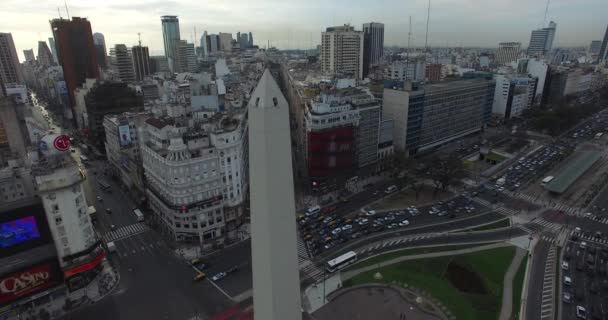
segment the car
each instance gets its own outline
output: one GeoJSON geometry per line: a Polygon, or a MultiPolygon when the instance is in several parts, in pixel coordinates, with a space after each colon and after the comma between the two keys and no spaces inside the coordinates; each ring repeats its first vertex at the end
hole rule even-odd
{"type": "Polygon", "coordinates": [[[374,216],[376,213],[376,211],[374,210],[370,210],[366,212],[366,216],[374,216]]]}
{"type": "Polygon", "coordinates": [[[577,318],[582,319],[587,319],[587,313],[586,309],[582,306],[578,305],[576,308],[576,314],[577,318]]]}
{"type": "Polygon", "coordinates": [[[96,197],[97,201],[101,201],[99,202],[103,201],[103,198],[101,196],[98,196],[96,197]]]}
{"type": "Polygon", "coordinates": [[[193,279],[194,282],[200,281],[204,279],[205,279],[206,276],[205,273],[201,272],[199,272],[193,279]]]}
{"type": "Polygon", "coordinates": [[[393,223],[387,226],[388,229],[393,229],[398,227],[398,224],[397,223],[393,223]]]}
{"type": "Polygon", "coordinates": [[[564,276],[564,277],[563,281],[564,285],[569,286],[571,286],[572,282],[572,280],[570,276],[564,276]]]}
{"type": "Polygon", "coordinates": [[[358,224],[361,226],[366,225],[369,223],[369,220],[365,218],[364,218],[360,220],[359,220],[358,224]]]}
{"type": "Polygon", "coordinates": [[[580,227],[576,227],[574,230],[575,233],[580,233],[581,232],[581,228],[580,227]]]}
{"type": "Polygon", "coordinates": [[[591,212],[587,212],[586,211],[585,216],[589,218],[590,216],[591,218],[592,213],[591,212]]]}
{"type": "Polygon", "coordinates": [[[587,243],[584,241],[582,241],[579,246],[581,249],[585,249],[587,247],[587,243]]]}
{"type": "Polygon", "coordinates": [[[565,291],[564,293],[563,291],[562,301],[566,303],[571,303],[572,301],[572,294],[569,292],[565,291]]]}
{"type": "Polygon", "coordinates": [[[111,214],[112,213],[112,209],[108,208],[105,209],[105,210],[107,214],[111,214]]]}
{"type": "Polygon", "coordinates": [[[110,225],[110,230],[113,231],[116,229],[116,226],[113,224],[110,225]]]}
{"type": "Polygon", "coordinates": [[[211,278],[213,281],[218,281],[226,277],[227,273],[225,272],[221,272],[216,274],[211,278]]]}
{"type": "Polygon", "coordinates": [[[235,265],[231,267],[225,272],[228,273],[233,273],[239,271],[240,267],[239,269],[239,266],[235,265]]]}
{"type": "Polygon", "coordinates": [[[336,227],[333,231],[332,229],[332,234],[337,235],[341,232],[342,232],[342,230],[339,226],[337,229],[336,227]]]}
{"type": "Polygon", "coordinates": [[[561,266],[563,270],[568,271],[569,269],[569,263],[567,261],[563,261],[561,266]]]}
{"type": "Polygon", "coordinates": [[[404,227],[409,225],[411,223],[407,220],[404,220],[400,222],[399,225],[400,227],[404,227]]]}

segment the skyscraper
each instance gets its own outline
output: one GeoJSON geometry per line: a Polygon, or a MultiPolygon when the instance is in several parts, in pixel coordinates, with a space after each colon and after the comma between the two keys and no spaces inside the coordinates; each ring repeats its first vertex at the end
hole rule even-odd
{"type": "Polygon", "coordinates": [[[112,66],[121,81],[126,82],[132,82],[135,80],[135,76],[133,68],[133,61],[131,57],[131,53],[129,49],[123,44],[116,44],[110,51],[112,62],[112,66]]]}
{"type": "Polygon", "coordinates": [[[65,19],[55,19],[50,22],[55,41],[57,52],[57,58],[63,70],[63,74],[70,99],[70,105],[72,108],[75,104],[74,90],[83,84],[87,78],[94,79],[100,79],[99,68],[95,51],[90,23],[86,18],[72,17],[72,21],[65,19]]]}
{"type": "Polygon", "coordinates": [[[180,39],[179,20],[177,16],[162,16],[161,19],[164,45],[165,55],[167,59],[168,64],[170,72],[180,72],[179,68],[178,55],[178,46],[180,39]]]}
{"type": "Polygon", "coordinates": [[[238,39],[239,44],[241,49],[245,49],[249,47],[248,33],[241,33],[238,39]]]}
{"type": "Polygon", "coordinates": [[[364,34],[360,31],[355,31],[353,26],[348,25],[343,26],[329,27],[326,32],[322,32],[321,59],[321,64],[322,72],[327,74],[349,76],[360,79],[363,78],[363,64],[364,34]]]}
{"type": "Polygon", "coordinates": [[[32,63],[30,62],[35,62],[36,60],[33,49],[26,49],[24,50],[23,50],[25,61],[25,62],[32,63]]]}
{"type": "Polygon", "coordinates": [[[551,21],[547,28],[538,29],[532,31],[530,41],[528,48],[528,55],[543,55],[551,50],[556,30],[556,22],[551,21]]]}
{"type": "Polygon", "coordinates": [[[228,52],[232,51],[232,34],[230,33],[224,33],[220,32],[219,35],[220,50],[223,51],[228,52]]]}
{"type": "Polygon", "coordinates": [[[255,319],[274,320],[298,320],[302,318],[298,269],[295,216],[285,212],[295,212],[295,207],[291,151],[289,116],[288,104],[277,84],[267,68],[262,76],[248,104],[249,120],[249,150],[252,266],[253,276],[253,298],[255,319]]]}
{"type": "Polygon", "coordinates": [[[208,41],[208,35],[206,29],[200,39],[200,46],[202,49],[202,56],[206,58],[209,52],[208,41]]]}
{"type": "Polygon", "coordinates": [[[5,85],[12,83],[23,83],[23,76],[20,65],[13,39],[11,33],[0,33],[0,78],[1,82],[5,85]]]}
{"type": "Polygon", "coordinates": [[[363,24],[364,42],[363,70],[363,76],[366,76],[368,74],[370,65],[376,64],[380,60],[383,55],[384,37],[384,24],[372,22],[363,24]]]}
{"type": "Polygon", "coordinates": [[[598,60],[599,62],[606,61],[608,60],[608,26],[607,26],[602,43],[599,54],[598,60]]]}
{"type": "Polygon", "coordinates": [[[146,75],[147,76],[151,74],[150,65],[150,60],[148,47],[139,45],[132,47],[132,56],[133,64],[135,75],[135,81],[142,81],[146,75]]]}
{"type": "Polygon", "coordinates": [[[48,37],[49,46],[51,50],[53,58],[55,63],[58,63],[57,52],[55,44],[54,38],[50,37],[49,39],[48,37]]]}
{"type": "Polygon", "coordinates": [[[197,70],[197,63],[194,45],[195,44],[189,43],[185,40],[180,40],[178,47],[178,60],[180,65],[179,67],[181,72],[188,72],[195,73],[197,70]]]}
{"type": "Polygon", "coordinates": [[[520,50],[521,44],[518,42],[502,42],[504,43],[499,43],[499,47],[496,54],[496,63],[502,65],[517,60],[520,50]]]}
{"type": "Polygon", "coordinates": [[[253,47],[254,43],[253,42],[253,37],[251,32],[249,32],[249,47],[253,47]]]}
{"type": "Polygon", "coordinates": [[[93,36],[94,45],[98,63],[102,68],[106,68],[107,64],[106,62],[107,54],[107,49],[104,35],[101,33],[94,33],[93,36]]]}
{"type": "Polygon", "coordinates": [[[45,41],[39,41],[38,44],[38,63],[44,67],[48,67],[54,65],[54,59],[52,55],[50,50],[47,45],[45,41]]]}

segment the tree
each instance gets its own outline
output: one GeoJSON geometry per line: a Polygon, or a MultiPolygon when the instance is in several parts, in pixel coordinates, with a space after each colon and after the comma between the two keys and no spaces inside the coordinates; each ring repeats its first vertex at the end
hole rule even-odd
{"type": "Polygon", "coordinates": [[[451,154],[444,157],[435,154],[428,162],[426,170],[428,177],[432,180],[436,190],[440,190],[444,191],[454,182],[464,177],[465,173],[464,166],[459,157],[455,154],[451,154]]]}

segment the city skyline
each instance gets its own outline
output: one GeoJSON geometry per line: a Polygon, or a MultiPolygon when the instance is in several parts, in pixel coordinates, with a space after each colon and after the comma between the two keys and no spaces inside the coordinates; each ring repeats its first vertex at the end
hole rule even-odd
{"type": "MultiPolygon", "coordinates": [[[[409,3],[400,3],[390,0],[352,6],[344,0],[328,3],[317,0],[298,3],[285,3],[275,0],[258,1],[254,4],[240,0],[227,4],[216,0],[201,4],[190,0],[146,2],[142,1],[129,2],[128,6],[116,0],[100,2],[91,0],[68,4],[69,16],[87,17],[91,21],[93,32],[103,33],[109,46],[119,43],[131,46],[137,43],[137,33],[142,32],[142,43],[150,48],[150,55],[164,55],[162,29],[158,18],[163,15],[175,15],[179,17],[183,40],[196,43],[206,29],[208,33],[231,32],[235,36],[237,31],[250,30],[255,36],[255,42],[263,48],[268,43],[281,49],[304,49],[314,47],[320,43],[321,32],[327,27],[349,23],[360,31],[363,23],[374,21],[384,23],[386,29],[385,46],[405,46],[407,42],[408,18],[412,15],[412,47],[424,46],[427,1],[419,0],[409,3]],[[197,30],[194,38],[194,26],[197,30]]],[[[499,42],[516,41],[527,47],[531,30],[542,28],[546,2],[531,3],[521,0],[487,4],[474,0],[435,0],[432,5],[429,33],[429,46],[497,47],[499,42]]],[[[558,24],[555,40],[555,47],[586,46],[593,40],[601,39],[607,23],[601,16],[592,13],[608,10],[608,4],[600,0],[554,0],[550,5],[545,24],[552,20],[558,24]]],[[[7,0],[0,5],[2,20],[1,31],[12,33],[20,60],[24,60],[23,50],[35,47],[37,42],[50,36],[51,32],[48,21],[58,17],[58,8],[65,19],[67,15],[63,3],[48,1],[43,2],[7,0]]]]}

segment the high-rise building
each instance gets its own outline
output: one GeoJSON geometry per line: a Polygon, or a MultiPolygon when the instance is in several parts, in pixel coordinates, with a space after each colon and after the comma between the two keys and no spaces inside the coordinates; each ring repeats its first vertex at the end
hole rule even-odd
{"type": "Polygon", "coordinates": [[[249,47],[253,47],[254,43],[253,42],[253,36],[251,32],[249,32],[249,47]]]}
{"type": "Polygon", "coordinates": [[[159,72],[167,72],[169,71],[168,66],[168,64],[165,56],[151,56],[150,59],[150,69],[152,74],[159,72]]]}
{"type": "Polygon", "coordinates": [[[237,39],[239,43],[240,49],[245,49],[249,47],[248,33],[239,33],[237,39]]]}
{"type": "Polygon", "coordinates": [[[529,45],[527,51],[528,55],[536,55],[540,56],[544,55],[551,50],[556,30],[556,22],[551,21],[548,27],[532,31],[529,45]]]}
{"type": "Polygon", "coordinates": [[[500,65],[516,61],[519,55],[520,51],[521,43],[517,42],[504,42],[500,43],[496,54],[496,63],[500,65]]]}
{"type": "Polygon", "coordinates": [[[607,61],[608,59],[608,26],[607,26],[601,46],[598,58],[598,61],[607,61]]]}
{"type": "Polygon", "coordinates": [[[602,42],[601,40],[592,40],[590,44],[588,50],[589,54],[593,55],[597,55],[600,53],[602,42]]]}
{"type": "Polygon", "coordinates": [[[133,60],[131,54],[131,50],[123,44],[117,44],[112,48],[110,50],[110,55],[112,63],[112,67],[117,76],[120,81],[127,82],[133,82],[135,78],[133,60]]]}
{"type": "Polygon", "coordinates": [[[58,63],[57,52],[54,38],[50,37],[49,39],[48,37],[49,47],[50,47],[53,58],[53,59],[56,65],[58,63]]]}
{"type": "Polygon", "coordinates": [[[496,82],[492,111],[493,115],[501,119],[509,119],[515,117],[521,116],[524,110],[531,108],[534,102],[536,87],[538,83],[538,79],[527,75],[510,75],[496,74],[494,78],[496,82]]]}
{"type": "Polygon", "coordinates": [[[219,35],[219,45],[220,43],[219,50],[221,51],[228,52],[232,51],[232,42],[233,38],[231,33],[224,33],[220,32],[219,35]]]}
{"type": "Polygon", "coordinates": [[[289,115],[288,104],[277,84],[268,70],[266,69],[254,91],[248,105],[249,115],[249,135],[250,191],[253,287],[254,307],[256,319],[275,320],[290,319],[297,320],[302,319],[296,243],[296,224],[294,215],[283,214],[295,211],[291,149],[289,115]],[[271,232],[274,230],[281,230],[281,232],[271,232]]]}
{"type": "Polygon", "coordinates": [[[48,67],[54,65],[54,59],[52,54],[45,41],[39,41],[38,44],[38,59],[37,59],[39,64],[45,67],[48,67]]]}
{"type": "Polygon", "coordinates": [[[100,67],[105,69],[107,66],[107,49],[104,35],[101,33],[94,33],[93,38],[97,60],[100,67]]]}
{"type": "Polygon", "coordinates": [[[131,50],[134,70],[135,76],[135,81],[142,81],[146,75],[147,76],[151,74],[150,63],[150,59],[148,47],[139,45],[137,46],[133,46],[131,50]]]}
{"type": "MultiPolygon", "coordinates": [[[[100,74],[92,34],[90,22],[86,18],[72,17],[72,20],[62,19],[55,19],[50,22],[56,45],[59,63],[62,67],[70,102],[70,107],[73,107],[75,103],[74,90],[85,82],[86,78],[95,79],[100,79],[100,74]]],[[[70,114],[67,118],[73,118],[70,114]]]]}
{"type": "Polygon", "coordinates": [[[321,69],[324,73],[333,75],[348,76],[359,79],[363,78],[363,65],[364,33],[360,31],[355,31],[353,26],[348,25],[343,26],[329,27],[322,34],[321,57],[321,69]]]}
{"type": "Polygon", "coordinates": [[[490,119],[496,82],[483,78],[474,78],[434,84],[429,84],[418,87],[416,83],[406,82],[402,88],[384,87],[382,119],[394,119],[393,135],[394,147],[396,151],[405,151],[412,154],[433,148],[470,134],[481,130],[490,119]]]}
{"type": "Polygon", "coordinates": [[[12,83],[23,83],[24,80],[16,50],[13,39],[11,33],[0,33],[0,78],[1,82],[5,85],[12,83]]]}
{"type": "Polygon", "coordinates": [[[181,72],[188,72],[195,73],[197,70],[197,60],[193,43],[189,43],[185,40],[181,40],[178,45],[178,59],[180,66],[181,72]]]}
{"type": "Polygon", "coordinates": [[[384,39],[384,24],[380,23],[373,22],[369,23],[363,23],[364,43],[364,52],[363,73],[365,77],[368,74],[370,66],[375,64],[379,62],[383,55],[384,39]]]}
{"type": "Polygon", "coordinates": [[[36,62],[35,54],[34,53],[33,49],[26,49],[24,50],[23,51],[26,64],[27,63],[32,63],[36,62]]]}
{"type": "Polygon", "coordinates": [[[172,72],[180,72],[179,68],[178,55],[178,48],[180,37],[179,20],[177,16],[162,16],[161,19],[164,45],[165,55],[167,59],[169,70],[172,72]]]}
{"type": "Polygon", "coordinates": [[[415,60],[413,61],[397,61],[390,64],[385,67],[384,71],[384,75],[385,79],[389,79],[405,81],[405,80],[420,81],[425,81],[426,63],[422,60],[415,60]]]}
{"type": "Polygon", "coordinates": [[[437,63],[431,63],[425,65],[425,76],[427,80],[428,81],[434,83],[442,81],[445,79],[444,68],[443,64],[437,63]]]}
{"type": "Polygon", "coordinates": [[[207,41],[208,47],[208,52],[215,52],[220,51],[220,39],[218,35],[216,34],[210,34],[208,37],[207,41]]]}
{"type": "Polygon", "coordinates": [[[209,47],[207,39],[208,39],[208,35],[206,29],[200,39],[200,46],[202,49],[202,55],[203,57],[207,57],[209,53],[209,47]]]}

